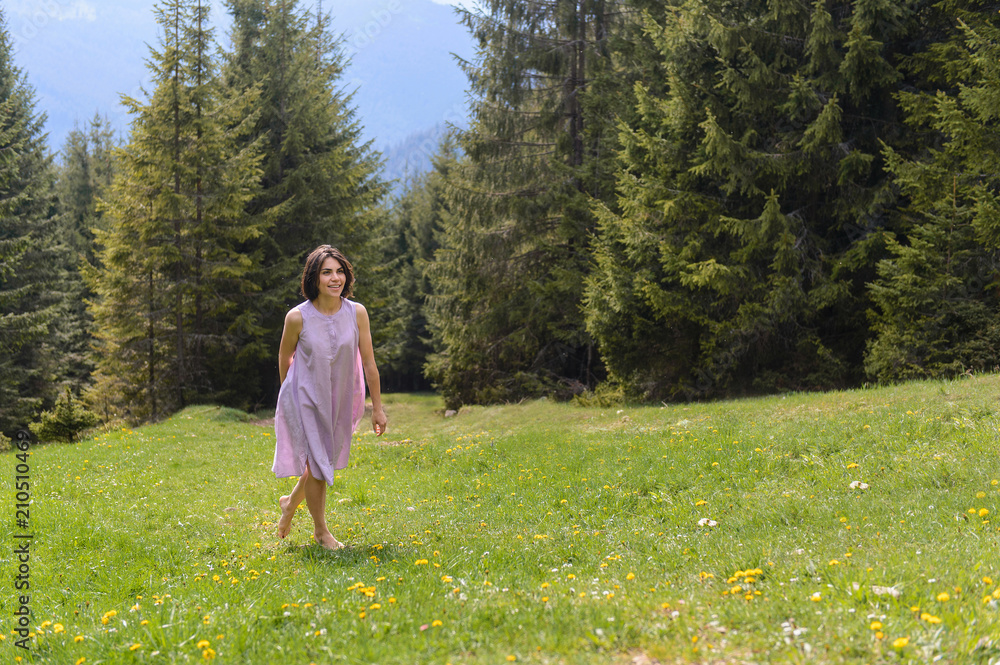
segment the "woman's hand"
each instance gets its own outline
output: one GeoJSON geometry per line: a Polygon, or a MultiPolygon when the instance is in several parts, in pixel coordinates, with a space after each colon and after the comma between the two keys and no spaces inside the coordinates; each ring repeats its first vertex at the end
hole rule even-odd
{"type": "Polygon", "coordinates": [[[384,411],[380,408],[376,409],[373,409],[372,418],[373,430],[377,436],[381,436],[386,431],[387,421],[384,411]]]}

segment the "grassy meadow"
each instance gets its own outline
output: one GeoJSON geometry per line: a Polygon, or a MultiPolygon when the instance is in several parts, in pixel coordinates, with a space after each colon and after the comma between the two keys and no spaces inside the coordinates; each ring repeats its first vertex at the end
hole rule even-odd
{"type": "Polygon", "coordinates": [[[31,450],[31,650],[16,648],[12,617],[17,608],[14,506],[15,452],[4,454],[9,517],[3,521],[2,662],[82,664],[115,663],[603,663],[629,665],[715,662],[1000,662],[1000,375],[826,394],[800,394],[707,404],[595,408],[541,401],[498,407],[468,407],[447,420],[434,396],[387,396],[389,432],[378,440],[364,422],[352,449],[351,461],[327,496],[331,530],[348,548],[331,554],[311,542],[311,522],[303,504],[287,540],[276,540],[277,498],[294,484],[272,475],[273,432],[265,418],[210,406],[193,406],[158,424],[99,433],[77,444],[38,445],[31,450]]]}

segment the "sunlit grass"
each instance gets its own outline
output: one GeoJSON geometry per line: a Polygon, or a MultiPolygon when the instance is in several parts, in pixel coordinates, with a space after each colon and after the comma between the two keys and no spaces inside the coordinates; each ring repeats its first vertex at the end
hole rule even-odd
{"type": "MultiPolygon", "coordinates": [[[[270,474],[274,432],[242,414],[209,406],[192,407],[157,425],[102,434],[77,444],[37,446],[32,457],[32,650],[18,650],[10,633],[0,647],[6,661],[73,663],[161,662],[296,663],[640,663],[691,661],[989,661],[1000,657],[1000,548],[998,439],[1000,378],[990,377],[840,393],[799,395],[699,405],[598,409],[541,401],[502,407],[473,407],[445,420],[441,400],[427,396],[388,396],[389,431],[383,440],[361,433],[328,498],[331,528],[348,549],[328,554],[310,541],[311,523],[303,507],[286,542],[274,538],[278,496],[292,485],[270,474]]],[[[1,609],[10,618],[15,595],[10,573],[1,609]]],[[[13,543],[13,520],[4,520],[4,543],[13,543]]]]}

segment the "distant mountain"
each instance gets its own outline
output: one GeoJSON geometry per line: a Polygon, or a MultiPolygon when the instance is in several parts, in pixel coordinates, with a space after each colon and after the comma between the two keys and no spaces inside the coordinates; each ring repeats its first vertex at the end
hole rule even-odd
{"type": "Polygon", "coordinates": [[[431,159],[438,151],[441,141],[449,130],[449,125],[441,123],[430,128],[413,133],[402,141],[386,148],[382,152],[384,162],[383,177],[393,182],[392,191],[397,195],[403,192],[414,177],[432,169],[431,159]]]}
{"type": "MultiPolygon", "coordinates": [[[[468,30],[458,24],[453,8],[426,0],[312,0],[301,5],[332,14],[334,29],[343,34],[345,52],[352,60],[342,80],[344,91],[353,92],[353,102],[366,139],[380,150],[405,141],[410,136],[448,122],[464,124],[466,80],[450,53],[470,58],[474,50],[468,30]]],[[[48,114],[49,146],[54,152],[60,150],[75,122],[83,123],[97,112],[107,117],[125,135],[129,119],[119,101],[120,93],[141,97],[142,86],[149,84],[144,62],[149,53],[147,45],[159,43],[152,0],[4,0],[2,7],[16,53],[15,58],[37,93],[39,110],[48,114]]],[[[219,43],[228,43],[228,18],[220,0],[213,0],[213,18],[219,43]]]]}

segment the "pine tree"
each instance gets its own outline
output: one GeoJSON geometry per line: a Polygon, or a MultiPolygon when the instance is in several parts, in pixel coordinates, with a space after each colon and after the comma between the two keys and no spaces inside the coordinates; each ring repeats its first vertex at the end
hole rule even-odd
{"type": "Polygon", "coordinates": [[[939,19],[930,23],[944,26],[943,33],[925,50],[909,59],[906,66],[929,76],[939,87],[935,92],[904,91],[899,98],[914,133],[924,138],[927,148],[912,157],[887,147],[888,167],[905,198],[903,230],[889,240],[890,256],[878,263],[878,279],[871,284],[874,339],[869,343],[865,366],[870,377],[885,381],[947,376],[975,370],[990,370],[1000,364],[1000,296],[997,292],[997,276],[1000,265],[1000,207],[995,193],[1000,185],[1000,134],[996,127],[1000,102],[1000,19],[992,2],[943,2],[934,7],[939,19]]]}
{"type": "Polygon", "coordinates": [[[442,233],[441,248],[430,273],[436,291],[431,300],[430,318],[436,350],[427,368],[449,404],[501,401],[549,393],[572,394],[594,383],[599,368],[580,314],[583,280],[589,269],[588,238],[594,226],[590,197],[607,198],[612,181],[608,147],[616,134],[610,120],[628,90],[627,77],[614,68],[612,45],[620,28],[623,3],[606,0],[508,2],[500,0],[482,3],[483,10],[463,12],[463,21],[478,41],[476,61],[463,64],[469,78],[473,115],[469,129],[458,134],[464,157],[448,177],[448,196],[453,215],[442,233]]]}
{"type": "Polygon", "coordinates": [[[160,51],[153,51],[149,66],[155,88],[145,101],[124,99],[134,117],[128,145],[118,153],[116,176],[107,200],[108,231],[98,231],[99,264],[87,270],[88,285],[99,295],[93,313],[101,346],[97,386],[91,401],[108,416],[154,418],[197,399],[220,399],[220,387],[228,382],[227,365],[236,351],[237,336],[254,323],[236,306],[255,286],[246,279],[253,260],[239,248],[261,232],[260,223],[247,218],[242,210],[255,191],[259,173],[254,145],[237,147],[242,119],[247,118],[247,95],[228,95],[214,72],[212,35],[205,0],[166,0],[155,9],[162,32],[160,51]]]}
{"type": "Polygon", "coordinates": [[[60,266],[62,273],[59,290],[62,296],[54,314],[54,324],[51,331],[57,357],[57,382],[77,394],[86,386],[95,367],[91,348],[93,322],[85,304],[95,296],[81,277],[81,265],[97,263],[93,230],[106,228],[98,202],[110,188],[114,174],[113,152],[118,143],[109,121],[96,113],[84,128],[75,127],[68,135],[62,151],[62,162],[56,172],[56,191],[59,215],[57,225],[66,250],[60,266]]]}
{"type": "Polygon", "coordinates": [[[372,311],[373,331],[383,384],[385,390],[408,391],[430,389],[431,385],[424,375],[424,366],[433,350],[427,316],[427,303],[434,293],[434,283],[428,272],[439,246],[440,233],[450,220],[450,209],[445,193],[445,184],[457,162],[457,147],[450,136],[446,136],[431,161],[434,169],[412,180],[389,212],[383,260],[371,276],[376,288],[372,311]]]}
{"type": "Polygon", "coordinates": [[[587,287],[587,326],[597,340],[612,378],[637,397],[686,399],[765,390],[833,387],[857,380],[867,331],[865,288],[886,248],[882,229],[892,228],[894,195],[880,156],[882,143],[898,146],[908,141],[893,96],[903,86],[920,84],[918,78],[907,79],[897,64],[912,49],[922,29],[917,3],[882,0],[818,1],[809,4],[783,0],[696,0],[668,5],[646,27],[664,70],[665,90],[639,85],[636,123],[622,126],[617,209],[600,205],[595,270],[587,287]]]}
{"type": "Polygon", "coordinates": [[[253,108],[254,125],[245,142],[259,141],[262,155],[260,189],[246,207],[246,213],[265,222],[270,232],[247,243],[244,250],[255,257],[256,266],[251,278],[261,289],[242,305],[261,323],[260,335],[243,340],[240,364],[232,379],[244,389],[252,385],[249,397],[257,404],[274,403],[277,387],[277,348],[286,311],[302,300],[298,285],[304,256],[319,244],[335,244],[360,268],[356,294],[363,302],[368,287],[365,266],[375,264],[368,245],[376,219],[372,212],[387,190],[377,175],[379,157],[362,139],[350,98],[340,87],[345,62],[327,17],[320,11],[314,16],[299,7],[297,0],[227,0],[226,5],[232,17],[232,52],[226,55],[225,82],[232,90],[259,89],[253,108]]]}
{"type": "Polygon", "coordinates": [[[51,348],[45,343],[57,296],[53,287],[60,263],[60,253],[54,243],[52,177],[43,128],[45,116],[36,112],[34,94],[21,70],[14,64],[11,43],[2,9],[0,9],[0,155],[0,267],[0,432],[11,432],[24,427],[43,405],[55,397],[50,379],[55,368],[51,348]]]}

